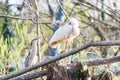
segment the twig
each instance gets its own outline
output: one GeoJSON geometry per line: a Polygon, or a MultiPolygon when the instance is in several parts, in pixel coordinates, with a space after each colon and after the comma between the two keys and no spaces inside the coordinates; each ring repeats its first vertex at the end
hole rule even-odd
{"type": "Polygon", "coordinates": [[[49,43],[46,39],[43,32],[41,23],[40,26],[40,31],[43,39],[48,45],[49,43]]]}
{"type": "MultiPolygon", "coordinates": [[[[99,2],[105,6],[109,9],[111,9],[109,11],[115,15],[114,11],[116,10],[114,10],[109,6],[107,5],[103,2],[99,0],[97,1],[99,2]]],[[[119,14],[118,11],[117,13],[119,14]]],[[[120,18],[120,17],[119,16],[119,18],[120,18]]]]}
{"type": "Polygon", "coordinates": [[[113,63],[120,62],[120,56],[115,56],[115,57],[103,59],[105,58],[102,59],[99,59],[91,61],[85,61],[84,63],[89,66],[93,66],[102,65],[109,64],[113,63]]]}
{"type": "Polygon", "coordinates": [[[50,22],[43,22],[39,23],[41,22],[36,22],[31,18],[24,18],[12,16],[6,15],[0,15],[0,17],[4,17],[13,19],[17,19],[26,20],[30,20],[35,24],[53,24],[50,22]]]}
{"type": "Polygon", "coordinates": [[[45,24],[50,30],[54,31],[53,28],[49,27],[51,26],[47,24],[45,24]]]}
{"type": "MultiPolygon", "coordinates": [[[[100,27],[96,27],[96,24],[95,24],[91,21],[91,17],[90,19],[91,16],[89,14],[90,17],[88,17],[89,21],[94,24],[94,25],[95,26],[92,26],[94,29],[98,34],[100,36],[101,40],[108,40],[106,36],[104,34],[104,30],[100,27]]],[[[86,16],[85,14],[84,16],[86,16]]],[[[98,26],[99,25],[97,25],[97,26],[98,26]]]]}
{"type": "Polygon", "coordinates": [[[119,17],[115,15],[110,14],[104,10],[99,8],[98,7],[94,5],[89,2],[86,2],[86,4],[87,4],[95,8],[95,9],[104,13],[111,17],[117,21],[120,22],[119,18],[118,20],[119,17]]]}
{"type": "Polygon", "coordinates": [[[36,64],[32,66],[30,66],[20,71],[15,72],[4,76],[0,77],[0,80],[4,80],[12,78],[20,75],[25,73],[34,69],[36,69],[42,66],[44,66],[51,63],[64,58],[77,53],[78,52],[88,48],[88,47],[95,46],[107,46],[120,45],[120,40],[116,40],[112,41],[98,41],[92,42],[94,41],[87,42],[84,44],[74,49],[67,52],[65,52],[57,56],[50,59],[46,59],[45,61],[39,62],[36,64]]]}
{"type": "Polygon", "coordinates": [[[60,0],[57,0],[58,3],[60,7],[63,11],[67,18],[70,20],[70,18],[62,6],[60,2],[60,0]]]}
{"type": "Polygon", "coordinates": [[[85,2],[85,4],[79,1],[79,3],[86,7],[89,7],[90,9],[90,6],[94,9],[98,11],[102,12],[106,14],[110,17],[114,19],[118,22],[120,22],[120,18],[117,16],[109,13],[102,9],[101,9],[94,5],[89,2],[85,2]]]}
{"type": "Polygon", "coordinates": [[[13,19],[17,19],[26,20],[30,20],[30,18],[24,18],[12,16],[6,15],[0,15],[0,17],[4,17],[13,19]]]}
{"type": "Polygon", "coordinates": [[[105,26],[110,26],[112,28],[120,29],[120,28],[113,25],[106,23],[108,22],[101,21],[91,16],[87,16],[83,14],[82,15],[90,19],[92,19],[101,23],[102,24],[107,25],[105,26]]]}

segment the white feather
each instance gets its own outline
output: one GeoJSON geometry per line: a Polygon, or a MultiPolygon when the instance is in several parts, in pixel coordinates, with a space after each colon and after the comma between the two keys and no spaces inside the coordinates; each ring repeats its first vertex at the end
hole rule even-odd
{"type": "Polygon", "coordinates": [[[63,25],[65,26],[58,28],[60,29],[57,29],[50,41],[50,44],[53,42],[64,39],[65,38],[69,37],[69,33],[70,34],[72,30],[72,26],[70,25],[63,25]]]}
{"type": "MultiPolygon", "coordinates": [[[[78,36],[80,32],[78,26],[79,26],[79,22],[75,19],[74,18],[70,20],[70,24],[64,25],[64,26],[57,29],[51,39],[49,43],[50,46],[53,47],[52,44],[53,43],[58,41],[61,40],[69,38],[69,40],[73,40],[76,36],[78,36]]],[[[58,42],[55,46],[54,44],[54,47],[58,46],[56,45],[59,44],[58,42]]],[[[64,41],[65,43],[65,40],[64,41]]]]}

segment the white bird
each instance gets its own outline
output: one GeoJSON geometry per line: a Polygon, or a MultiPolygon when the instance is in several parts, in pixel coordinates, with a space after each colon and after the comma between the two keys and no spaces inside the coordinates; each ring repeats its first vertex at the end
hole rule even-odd
{"type": "MultiPolygon", "coordinates": [[[[56,48],[58,45],[59,44],[63,42],[68,43],[68,42],[72,42],[74,38],[80,34],[79,25],[79,21],[77,19],[74,18],[70,19],[70,20],[69,24],[64,25],[64,26],[57,29],[51,39],[49,43],[49,44],[52,48],[56,48]]],[[[67,45],[66,43],[65,50],[67,46],[67,45]]]]}

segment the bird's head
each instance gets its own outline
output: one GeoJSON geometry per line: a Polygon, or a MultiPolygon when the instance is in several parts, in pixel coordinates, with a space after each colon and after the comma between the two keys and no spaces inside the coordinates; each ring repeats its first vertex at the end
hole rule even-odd
{"type": "Polygon", "coordinates": [[[77,19],[73,18],[71,19],[70,20],[69,24],[73,26],[79,26],[79,21],[77,19]]]}
{"type": "Polygon", "coordinates": [[[31,46],[36,44],[38,39],[39,39],[39,37],[34,39],[31,41],[31,46]]]}

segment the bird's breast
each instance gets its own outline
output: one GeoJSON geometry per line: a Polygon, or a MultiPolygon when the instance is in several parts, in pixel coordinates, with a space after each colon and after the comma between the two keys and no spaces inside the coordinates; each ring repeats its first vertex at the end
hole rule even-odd
{"type": "Polygon", "coordinates": [[[80,31],[78,27],[73,27],[73,28],[72,32],[74,36],[78,36],[80,33],[80,31]]]}

